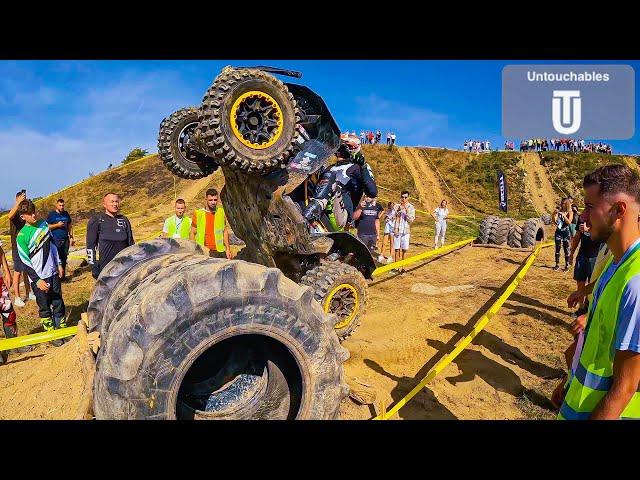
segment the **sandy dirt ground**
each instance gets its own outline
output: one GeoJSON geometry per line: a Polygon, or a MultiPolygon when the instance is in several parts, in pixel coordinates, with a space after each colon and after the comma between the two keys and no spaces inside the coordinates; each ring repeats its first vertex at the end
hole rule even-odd
{"type": "MultiPolygon", "coordinates": [[[[376,406],[358,406],[352,401],[344,401],[339,418],[348,419],[370,419],[383,402],[388,409],[407,394],[442,356],[451,350],[456,341],[464,335],[503,291],[528,253],[476,247],[467,247],[422,266],[416,267],[399,277],[382,279],[371,286],[371,301],[367,315],[358,331],[343,344],[352,352],[344,370],[350,383],[375,391],[376,406]]],[[[412,399],[395,417],[401,419],[549,419],[555,416],[548,399],[564,369],[563,351],[572,340],[567,328],[571,317],[564,300],[574,285],[569,273],[553,272],[553,249],[547,248],[542,251],[522,283],[487,327],[430,385],[412,399]]]]}
{"type": "MultiPolygon", "coordinates": [[[[400,148],[398,151],[402,159],[413,178],[418,190],[418,196],[423,206],[430,212],[437,207],[442,199],[446,198],[441,187],[440,182],[435,173],[427,166],[425,161],[419,154],[415,148],[400,148]]],[[[454,207],[449,207],[451,213],[454,213],[454,207]]]]}

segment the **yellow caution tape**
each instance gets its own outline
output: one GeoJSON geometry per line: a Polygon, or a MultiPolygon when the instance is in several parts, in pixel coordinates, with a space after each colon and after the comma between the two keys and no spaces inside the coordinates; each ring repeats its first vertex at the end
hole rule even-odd
{"type": "Polygon", "coordinates": [[[440,255],[452,250],[468,245],[476,239],[474,238],[469,238],[444,247],[410,257],[403,260],[379,267],[372,272],[372,276],[380,275],[394,269],[422,261],[433,256],[440,255]]]}
{"type": "Polygon", "coordinates": [[[502,306],[517,287],[535,260],[541,249],[553,245],[553,242],[548,242],[538,246],[529,256],[515,278],[508,286],[505,291],[483,316],[476,323],[469,334],[457,342],[453,351],[443,357],[412,390],[389,410],[373,418],[375,420],[387,420],[393,416],[455,359],[484,328],[492,317],[499,311],[502,306]]]}
{"type": "Polygon", "coordinates": [[[0,340],[0,351],[8,350],[37,344],[51,341],[76,335],[78,328],[77,326],[63,328],[29,335],[20,336],[12,338],[0,340]]]}

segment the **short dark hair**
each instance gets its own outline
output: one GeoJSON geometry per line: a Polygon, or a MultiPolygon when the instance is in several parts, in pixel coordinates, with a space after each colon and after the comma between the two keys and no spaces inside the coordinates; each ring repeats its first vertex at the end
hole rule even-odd
{"type": "Polygon", "coordinates": [[[186,203],[184,199],[180,198],[175,201],[175,204],[185,204],[186,206],[186,203]]]}
{"type": "Polygon", "coordinates": [[[21,191],[17,192],[15,196],[15,198],[16,198],[22,194],[23,193],[22,189],[21,191]]]}
{"type": "Polygon", "coordinates": [[[116,193],[112,192],[110,192],[106,193],[103,197],[103,199],[110,195],[114,195],[118,197],[119,199],[120,197],[120,195],[116,193]]]}
{"type": "Polygon", "coordinates": [[[57,199],[56,203],[63,203],[65,202],[63,198],[58,198],[60,199],[57,199]]]}
{"type": "Polygon", "coordinates": [[[218,196],[218,192],[217,189],[213,188],[210,188],[209,190],[208,188],[205,194],[205,197],[210,196],[218,196]]]}
{"type": "Polygon", "coordinates": [[[640,204],[640,177],[632,170],[628,166],[621,164],[613,164],[601,167],[588,174],[584,177],[583,184],[584,188],[595,185],[599,185],[599,191],[600,195],[612,195],[618,193],[625,193],[633,197],[640,204]]]}
{"type": "Polygon", "coordinates": [[[409,192],[405,190],[404,189],[401,193],[401,195],[409,195],[409,192]]]}
{"type": "Polygon", "coordinates": [[[25,214],[31,214],[35,213],[36,209],[35,205],[32,200],[26,199],[21,201],[18,207],[18,215],[25,214]]]}

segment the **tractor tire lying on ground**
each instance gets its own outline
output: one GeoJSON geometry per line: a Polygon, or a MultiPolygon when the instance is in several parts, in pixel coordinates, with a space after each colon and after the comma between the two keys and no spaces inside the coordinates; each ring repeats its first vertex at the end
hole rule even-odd
{"type": "Polygon", "coordinates": [[[540,218],[540,219],[544,225],[551,225],[552,221],[552,215],[547,213],[544,213],[540,218]]]}
{"type": "MultiPolygon", "coordinates": [[[[97,370],[94,385],[94,411],[97,419],[332,419],[336,417],[341,400],[348,395],[342,364],[348,357],[348,351],[341,347],[332,327],[336,317],[325,314],[313,297],[313,290],[287,279],[280,270],[236,260],[226,260],[184,255],[169,268],[157,270],[155,274],[139,281],[115,316],[97,359],[97,370]]],[[[127,282],[127,273],[120,281],[127,282]]]]}
{"type": "Polygon", "coordinates": [[[335,331],[341,342],[356,331],[364,315],[368,297],[368,288],[367,283],[362,273],[352,266],[338,261],[324,261],[319,265],[306,272],[301,280],[301,284],[311,286],[314,291],[314,297],[320,304],[325,312],[336,315],[338,321],[334,326],[335,331]]]}
{"type": "Polygon", "coordinates": [[[193,179],[204,178],[212,173],[218,168],[218,164],[211,158],[193,149],[189,141],[194,135],[195,129],[198,123],[198,110],[194,107],[187,107],[177,111],[161,122],[158,140],[158,150],[161,160],[172,173],[180,178],[193,179]]]}
{"type": "Polygon", "coordinates": [[[489,234],[488,241],[489,244],[501,245],[507,243],[508,236],[513,224],[515,223],[513,219],[509,218],[501,218],[497,220],[499,221],[492,223],[493,227],[489,234]]]}
{"type": "MultiPolygon", "coordinates": [[[[192,241],[183,239],[155,239],[149,241],[138,243],[124,249],[103,268],[98,278],[91,294],[87,311],[89,332],[96,331],[103,332],[107,330],[112,318],[113,310],[106,318],[104,313],[111,300],[113,294],[119,286],[126,287],[128,283],[121,281],[125,278],[134,280],[136,273],[142,264],[156,258],[174,254],[190,254],[205,255],[203,248],[199,245],[192,241]]],[[[140,279],[152,272],[148,269],[140,273],[140,279]]],[[[117,296],[116,304],[120,302],[121,297],[117,296]]],[[[158,268],[168,265],[159,263],[158,268]]]]}
{"type": "Polygon", "coordinates": [[[301,118],[293,96],[284,83],[264,71],[253,69],[234,69],[227,66],[218,76],[206,93],[199,111],[199,123],[195,133],[197,148],[204,153],[213,158],[221,165],[247,173],[262,175],[284,166],[299,150],[297,125],[301,118]]]}
{"type": "Polygon", "coordinates": [[[509,232],[507,243],[509,247],[516,248],[522,248],[522,225],[514,222],[509,232]]]}
{"type": "Polygon", "coordinates": [[[481,223],[480,225],[478,239],[478,243],[483,244],[489,244],[489,236],[494,227],[494,224],[498,222],[500,218],[496,216],[487,216],[481,223]]]}
{"type": "Polygon", "coordinates": [[[522,228],[521,245],[524,248],[531,248],[535,247],[537,241],[543,241],[545,238],[544,226],[539,218],[530,218],[524,222],[524,224],[522,228]]]}

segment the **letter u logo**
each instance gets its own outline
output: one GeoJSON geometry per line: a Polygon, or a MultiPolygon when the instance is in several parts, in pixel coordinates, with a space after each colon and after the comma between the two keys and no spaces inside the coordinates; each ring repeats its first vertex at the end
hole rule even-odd
{"type": "Polygon", "coordinates": [[[581,123],[581,99],[579,90],[554,90],[552,101],[552,120],[554,129],[559,133],[565,135],[573,134],[579,130],[581,123]]]}

